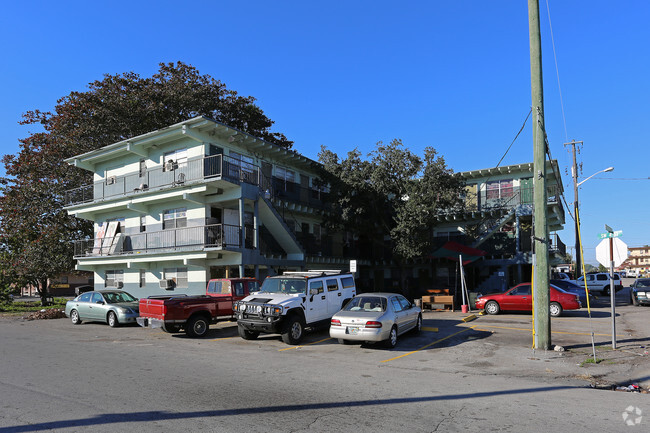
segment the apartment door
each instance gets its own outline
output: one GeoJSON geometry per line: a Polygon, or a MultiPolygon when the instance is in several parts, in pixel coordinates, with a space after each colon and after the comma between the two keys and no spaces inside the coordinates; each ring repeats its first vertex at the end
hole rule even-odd
{"type": "Polygon", "coordinates": [[[521,178],[520,181],[520,190],[521,204],[533,204],[533,178],[521,178]]]}

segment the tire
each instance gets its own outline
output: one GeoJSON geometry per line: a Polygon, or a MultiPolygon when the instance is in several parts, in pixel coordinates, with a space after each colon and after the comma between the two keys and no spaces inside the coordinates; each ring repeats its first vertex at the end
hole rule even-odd
{"type": "Polygon", "coordinates": [[[288,317],[282,333],[282,340],[287,344],[295,345],[300,343],[302,339],[304,332],[304,324],[301,319],[293,315],[288,317]]]}
{"type": "Polygon", "coordinates": [[[398,336],[397,331],[397,327],[393,326],[390,331],[388,339],[385,341],[386,347],[391,348],[391,349],[395,347],[397,343],[398,336]]]}
{"type": "Polygon", "coordinates": [[[555,302],[551,302],[550,305],[549,309],[551,317],[558,317],[562,315],[563,309],[561,305],[559,303],[555,302]]]}
{"type": "Polygon", "coordinates": [[[194,316],[189,319],[185,327],[186,333],[189,337],[196,338],[204,337],[207,333],[209,329],[209,323],[208,319],[204,316],[198,315],[200,316],[194,316]]]}
{"type": "Polygon", "coordinates": [[[257,339],[260,333],[256,331],[252,331],[246,330],[243,326],[239,325],[238,326],[238,332],[239,336],[245,340],[252,340],[257,339]]]}
{"type": "Polygon", "coordinates": [[[167,324],[163,324],[161,327],[162,330],[167,333],[177,333],[179,332],[181,328],[179,325],[167,324]]]}
{"type": "Polygon", "coordinates": [[[603,292],[604,296],[610,296],[610,288],[611,287],[607,286],[603,289],[603,292]]]}
{"type": "Polygon", "coordinates": [[[351,345],[352,343],[352,341],[344,339],[338,338],[340,339],[337,339],[339,344],[346,345],[351,345]]]}
{"type": "Polygon", "coordinates": [[[119,323],[115,312],[111,311],[110,310],[107,316],[107,322],[109,326],[114,328],[120,325],[119,324],[119,323]]]}
{"type": "Polygon", "coordinates": [[[635,297],[633,291],[630,291],[631,303],[632,305],[637,306],[639,305],[638,299],[635,297]]]}
{"type": "Polygon", "coordinates": [[[418,315],[415,327],[413,329],[413,333],[416,334],[420,333],[422,328],[422,316],[420,315],[418,315]]]}
{"type": "Polygon", "coordinates": [[[488,314],[493,315],[499,314],[500,310],[500,308],[499,304],[495,301],[488,301],[486,304],[484,309],[488,314]]]}
{"type": "Polygon", "coordinates": [[[78,311],[73,309],[72,311],[71,309],[70,316],[71,320],[74,325],[78,325],[82,323],[82,320],[80,319],[78,311]]]}

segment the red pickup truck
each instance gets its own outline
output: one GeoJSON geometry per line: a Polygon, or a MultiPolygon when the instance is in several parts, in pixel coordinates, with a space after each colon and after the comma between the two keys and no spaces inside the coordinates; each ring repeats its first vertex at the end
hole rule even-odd
{"type": "Polygon", "coordinates": [[[139,304],[139,316],[136,320],[143,327],[149,326],[153,328],[160,327],[166,332],[178,332],[183,328],[189,337],[201,337],[206,335],[210,323],[215,323],[220,320],[228,320],[233,318],[233,302],[244,298],[252,292],[259,291],[260,284],[255,278],[227,278],[209,280],[205,295],[192,296],[182,295],[170,295],[152,296],[140,299],[139,304]]]}

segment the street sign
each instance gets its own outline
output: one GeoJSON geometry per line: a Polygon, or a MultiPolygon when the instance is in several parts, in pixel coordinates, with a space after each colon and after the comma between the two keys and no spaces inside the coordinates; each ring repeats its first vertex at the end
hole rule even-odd
{"type": "Polygon", "coordinates": [[[599,234],[599,239],[616,238],[622,235],[622,230],[618,230],[618,231],[603,233],[599,234]]]}
{"type": "Polygon", "coordinates": [[[357,272],[357,260],[350,260],[350,272],[353,273],[357,272]]]}
{"type": "MultiPolygon", "coordinates": [[[[628,246],[621,240],[617,238],[610,240],[613,242],[614,266],[617,267],[621,265],[628,257],[628,246]]],[[[608,268],[611,264],[609,239],[604,239],[596,246],[596,257],[599,263],[608,268]]]]}

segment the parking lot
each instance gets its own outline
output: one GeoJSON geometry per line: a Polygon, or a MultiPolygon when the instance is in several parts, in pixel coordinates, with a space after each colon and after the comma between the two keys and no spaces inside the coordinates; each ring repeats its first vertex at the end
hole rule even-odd
{"type": "Polygon", "coordinates": [[[622,292],[617,310],[617,351],[611,350],[609,305],[595,306],[590,322],[585,308],[552,319],[552,342],[565,348],[564,352],[532,351],[531,314],[522,313],[481,316],[466,322],[467,313],[425,310],[422,333],[402,335],[395,350],[371,345],[341,345],[330,338],[326,329],[308,333],[300,346],[287,346],[278,335],[263,335],[251,342],[239,338],[234,321],[213,325],[206,338],[198,339],[135,326],[113,328],[95,322],[72,326],[68,319],[31,321],[0,317],[0,337],[2,341],[0,431],[120,431],[136,428],[141,431],[329,431],[353,428],[357,431],[483,431],[486,426],[505,431],[535,430],[550,418],[567,420],[561,430],[586,431],[624,431],[620,413],[632,404],[650,413],[647,395],[596,390],[591,385],[633,382],[648,386],[649,378],[647,319],[650,308],[628,306],[622,292]],[[601,363],[595,365],[583,364],[591,355],[591,329],[601,363]],[[507,410],[515,399],[518,411],[507,410]]]}

